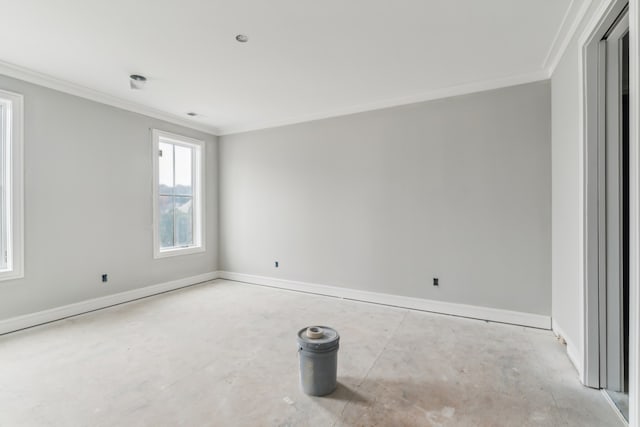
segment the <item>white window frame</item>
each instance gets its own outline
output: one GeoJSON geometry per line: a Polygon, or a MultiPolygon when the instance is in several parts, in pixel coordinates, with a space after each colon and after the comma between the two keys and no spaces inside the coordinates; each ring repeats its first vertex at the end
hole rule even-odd
{"type": "Polygon", "coordinates": [[[154,259],[198,253],[206,251],[205,244],[205,180],[204,176],[205,166],[205,142],[203,141],[155,129],[152,129],[153,183],[153,231],[154,259]],[[160,217],[159,208],[159,154],[161,142],[185,146],[193,149],[194,159],[192,167],[193,181],[193,244],[189,246],[160,249],[161,242],[159,234],[159,221],[160,217]]]}
{"type": "MultiPolygon", "coordinates": [[[[5,256],[7,268],[0,271],[0,281],[24,278],[24,219],[23,215],[24,203],[23,154],[23,96],[19,94],[0,89],[0,106],[1,104],[0,120],[2,124],[0,135],[0,147],[4,148],[3,157],[4,161],[3,172],[0,176],[5,192],[0,195],[5,201],[6,210],[0,218],[5,217],[0,226],[6,229],[6,253],[0,253],[0,256],[5,256]]],[[[0,243],[0,247],[5,245],[4,241],[0,243]]]]}

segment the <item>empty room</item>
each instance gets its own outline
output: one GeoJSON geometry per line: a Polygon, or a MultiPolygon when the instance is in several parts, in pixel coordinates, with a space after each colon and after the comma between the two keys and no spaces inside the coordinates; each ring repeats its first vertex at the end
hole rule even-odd
{"type": "Polygon", "coordinates": [[[396,1],[120,0],[0,0],[0,426],[517,426],[639,426],[640,288],[639,0],[400,0],[396,1]]]}

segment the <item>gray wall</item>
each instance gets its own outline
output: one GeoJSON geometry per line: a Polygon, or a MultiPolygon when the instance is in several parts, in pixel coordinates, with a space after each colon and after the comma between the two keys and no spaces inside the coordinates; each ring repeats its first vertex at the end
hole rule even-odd
{"type": "Polygon", "coordinates": [[[25,279],[0,282],[0,320],[101,296],[213,271],[217,268],[217,145],[216,137],[187,129],[154,119],[9,78],[0,76],[0,88],[24,94],[25,111],[25,279]],[[152,241],[152,146],[149,128],[160,129],[206,140],[207,184],[206,190],[207,230],[205,253],[154,260],[152,241]],[[105,285],[99,280],[102,273],[109,273],[109,282],[105,285]]]}
{"type": "Polygon", "coordinates": [[[547,315],[551,314],[551,233],[550,82],[540,82],[498,90],[290,126],[220,137],[220,268],[230,271],[547,315]],[[440,288],[430,285],[433,276],[440,277],[440,288]],[[281,263],[277,270],[273,265],[274,259],[281,263]]]}

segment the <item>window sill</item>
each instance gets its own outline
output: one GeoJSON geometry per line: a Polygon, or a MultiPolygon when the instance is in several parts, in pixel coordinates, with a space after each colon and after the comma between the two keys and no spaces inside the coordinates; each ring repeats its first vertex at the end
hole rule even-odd
{"type": "Polygon", "coordinates": [[[0,271],[0,281],[6,281],[11,280],[20,279],[24,278],[24,273],[21,271],[0,271]]]}
{"type": "Polygon", "coordinates": [[[187,255],[205,252],[205,248],[202,244],[201,246],[193,246],[181,248],[175,248],[164,250],[156,250],[154,254],[154,258],[157,259],[176,256],[187,255]]]}

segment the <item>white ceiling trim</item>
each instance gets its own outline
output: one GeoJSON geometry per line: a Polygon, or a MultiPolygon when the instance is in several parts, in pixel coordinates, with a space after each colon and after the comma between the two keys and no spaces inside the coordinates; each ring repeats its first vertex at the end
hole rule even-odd
{"type": "Polygon", "coordinates": [[[393,107],[417,103],[490,90],[550,79],[550,75],[545,69],[541,71],[491,80],[481,81],[444,88],[417,95],[386,100],[339,109],[329,112],[310,115],[292,117],[288,119],[271,122],[264,122],[251,125],[234,127],[225,127],[220,129],[220,136],[277,127],[294,124],[359,113],[393,107]]]}
{"type": "Polygon", "coordinates": [[[293,117],[273,122],[264,122],[251,124],[244,126],[221,128],[193,122],[173,114],[132,102],[42,73],[30,70],[4,61],[0,61],[0,74],[22,80],[73,95],[165,121],[218,136],[226,135],[271,128],[341,116],[422,102],[456,96],[485,91],[543,80],[550,78],[550,72],[545,70],[498,79],[475,82],[434,90],[423,94],[386,100],[353,106],[317,114],[293,117]]]}
{"type": "Polygon", "coordinates": [[[219,135],[219,129],[215,127],[191,121],[182,117],[133,102],[98,91],[42,73],[34,71],[12,64],[0,60],[0,74],[22,80],[73,95],[129,111],[137,113],[210,134],[219,135]]]}
{"type": "Polygon", "coordinates": [[[560,48],[561,40],[564,41],[568,30],[567,22],[569,18],[572,13],[576,3],[576,0],[571,0],[563,17],[559,27],[556,33],[543,62],[543,68],[547,68],[551,60],[552,54],[557,54],[557,50],[560,48]]]}
{"type": "Polygon", "coordinates": [[[562,21],[559,29],[556,35],[547,55],[543,63],[543,68],[548,71],[550,77],[555,70],[570,42],[576,33],[580,24],[584,18],[588,9],[594,0],[584,0],[578,8],[575,0],[572,0],[562,21]]]}

